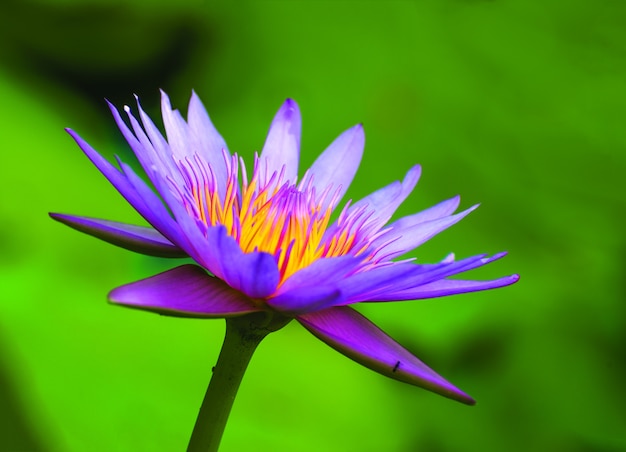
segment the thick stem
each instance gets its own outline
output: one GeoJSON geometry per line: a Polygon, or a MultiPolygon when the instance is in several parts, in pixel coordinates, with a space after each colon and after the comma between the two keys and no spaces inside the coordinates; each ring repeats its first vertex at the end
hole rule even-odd
{"type": "Polygon", "coordinates": [[[286,325],[290,319],[276,316],[270,313],[256,313],[249,315],[226,319],[226,332],[224,342],[216,365],[213,369],[213,374],[200,409],[188,447],[188,452],[198,452],[217,451],[234,401],[240,384],[249,362],[258,345],[266,335],[286,325]]]}

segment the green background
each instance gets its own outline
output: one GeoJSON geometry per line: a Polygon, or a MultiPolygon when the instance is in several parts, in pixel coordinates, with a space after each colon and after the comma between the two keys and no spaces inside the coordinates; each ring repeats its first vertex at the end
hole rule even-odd
{"type": "Polygon", "coordinates": [[[296,99],[303,113],[302,172],[341,131],[363,121],[367,139],[364,160],[348,195],[356,199],[400,177],[415,163],[423,164],[422,181],[398,214],[413,213],[459,193],[464,208],[480,202],[479,210],[411,254],[431,262],[454,250],[458,257],[508,250],[510,256],[471,275],[482,279],[520,272],[520,283],[505,289],[432,300],[359,306],[360,311],[478,401],[472,408],[379,376],[338,354],[294,323],[265,340],[254,357],[237,399],[222,444],[224,451],[626,451],[626,345],[624,199],[626,160],[626,1],[567,1],[489,0],[376,1],[142,2],[5,0],[0,8],[0,187],[0,451],[183,451],[223,338],[224,321],[175,319],[109,306],[104,299],[112,288],[181,263],[137,255],[80,234],[48,219],[48,210],[139,223],[140,219],[82,154],[62,128],[71,126],[106,156],[131,157],[104,104],[105,97],[122,107],[137,93],[152,117],[158,117],[159,87],[169,92],[174,105],[184,111],[192,88],[198,92],[231,150],[250,158],[262,146],[271,118],[286,96],[296,99]]]}

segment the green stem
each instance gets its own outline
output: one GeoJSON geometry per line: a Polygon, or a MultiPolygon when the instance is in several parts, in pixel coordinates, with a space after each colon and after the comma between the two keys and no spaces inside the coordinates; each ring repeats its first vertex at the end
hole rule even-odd
{"type": "Polygon", "coordinates": [[[200,409],[188,447],[188,452],[212,452],[217,451],[235,398],[242,379],[252,355],[263,338],[271,332],[278,330],[287,324],[291,319],[266,312],[226,319],[226,332],[224,342],[216,365],[213,369],[213,374],[200,409]]]}

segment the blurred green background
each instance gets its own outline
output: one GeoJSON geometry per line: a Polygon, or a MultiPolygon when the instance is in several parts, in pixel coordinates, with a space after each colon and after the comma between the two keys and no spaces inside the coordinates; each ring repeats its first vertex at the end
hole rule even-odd
{"type": "Polygon", "coordinates": [[[486,279],[517,272],[523,277],[517,285],[500,290],[440,299],[360,306],[360,310],[432,367],[479,401],[470,408],[371,372],[330,349],[294,323],[268,338],[254,357],[239,394],[221,448],[225,451],[626,451],[626,343],[624,207],[626,159],[626,2],[611,0],[581,1],[475,0],[403,1],[247,1],[217,3],[206,1],[4,0],[0,6],[1,200],[0,209],[0,451],[184,451],[223,337],[224,322],[168,318],[109,306],[104,297],[115,286],[170,268],[181,262],[139,256],[70,230],[46,217],[49,210],[138,223],[142,221],[82,154],[62,128],[72,127],[105,155],[131,157],[102,99],[130,105],[136,92],[153,117],[158,117],[159,87],[169,92],[174,105],[185,111],[191,89],[196,89],[231,149],[248,157],[261,148],[272,116],[286,97],[297,99],[303,114],[302,170],[344,129],[363,121],[367,138],[365,157],[349,194],[356,199],[402,176],[413,163],[423,164],[423,180],[398,214],[412,213],[459,193],[464,208],[480,201],[482,208],[413,253],[422,261],[434,261],[454,250],[459,257],[509,250],[509,257],[471,275],[486,279]]]}

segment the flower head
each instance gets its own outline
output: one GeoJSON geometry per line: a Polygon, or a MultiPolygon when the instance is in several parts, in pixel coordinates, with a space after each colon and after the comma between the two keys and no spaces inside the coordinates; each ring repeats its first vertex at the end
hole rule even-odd
{"type": "Polygon", "coordinates": [[[167,138],[163,136],[138,103],[139,121],[125,106],[130,128],[112,105],[113,117],[157,192],[153,191],[128,165],[118,159],[119,169],[106,160],[72,130],[68,131],[88,157],[136,210],[144,217],[151,227],[130,225],[106,220],[57,214],[52,217],[74,228],[133,251],[161,257],[191,257],[198,265],[186,264],[160,274],[116,288],[108,296],[113,303],[170,315],[213,318],[239,316],[264,310],[295,319],[318,338],[354,360],[382,374],[423,387],[468,404],[474,400],[442,378],[348,305],[359,302],[379,302],[421,299],[502,287],[517,282],[517,274],[485,282],[449,278],[501,258],[505,253],[492,256],[480,255],[458,260],[452,254],[434,265],[396,259],[460,220],[477,206],[455,214],[460,198],[448,199],[426,210],[389,223],[393,214],[414,188],[420,176],[420,166],[412,166],[401,183],[397,181],[354,203],[340,203],[355,175],[363,153],[364,133],[360,124],[342,133],[298,180],[301,120],[298,105],[288,99],[277,112],[260,155],[256,155],[252,166],[247,168],[242,158],[230,153],[195,93],[191,97],[187,121],[171,107],[168,96],[162,92],[162,112],[167,138]]]}

